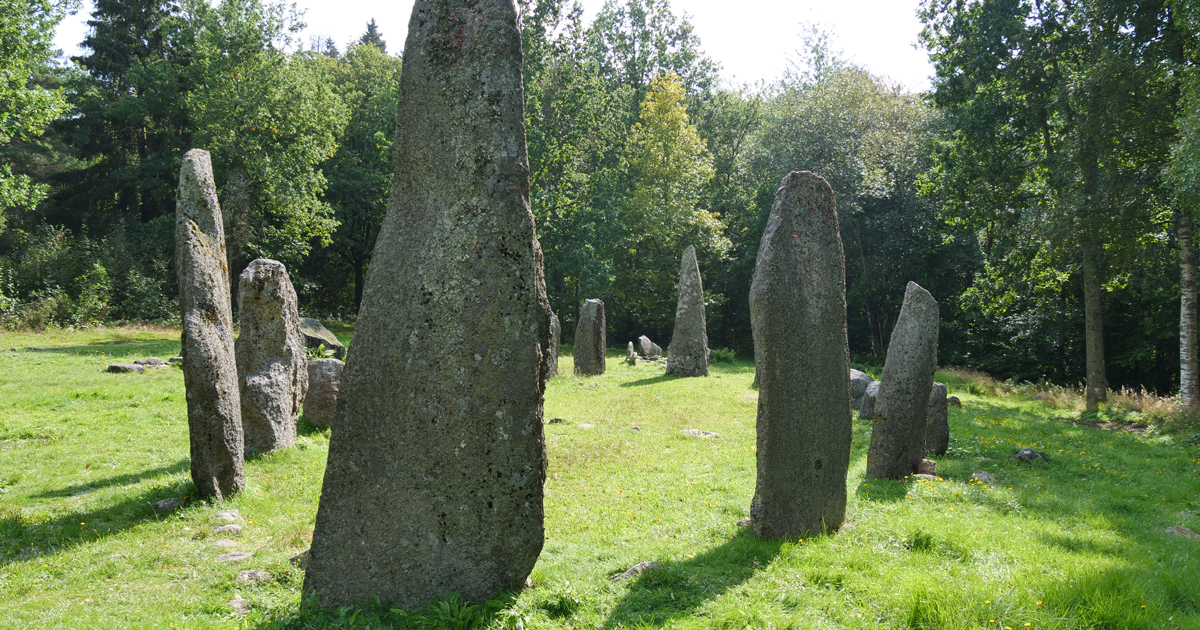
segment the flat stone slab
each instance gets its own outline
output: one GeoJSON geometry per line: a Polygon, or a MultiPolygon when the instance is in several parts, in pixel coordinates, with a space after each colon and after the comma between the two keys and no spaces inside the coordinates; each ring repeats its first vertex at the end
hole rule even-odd
{"type": "Polygon", "coordinates": [[[687,429],[679,431],[679,433],[686,436],[708,439],[720,439],[722,436],[714,432],[695,429],[687,429]]]}
{"type": "Polygon", "coordinates": [[[240,535],[243,526],[235,524],[227,524],[214,527],[213,531],[217,534],[234,535],[240,535]]]}
{"type": "Polygon", "coordinates": [[[244,599],[239,595],[229,601],[228,605],[233,609],[235,613],[243,615],[249,612],[251,605],[249,601],[244,599]]]}
{"type": "Polygon", "coordinates": [[[105,370],[110,373],[142,373],[144,369],[142,365],[126,363],[122,363],[118,364],[111,364],[105,370]]]}
{"type": "Polygon", "coordinates": [[[645,561],[639,563],[622,573],[612,578],[613,583],[620,582],[637,576],[647,571],[660,568],[659,563],[652,561],[645,561]]]}
{"type": "Polygon", "coordinates": [[[1171,534],[1190,539],[1200,539],[1200,534],[1186,527],[1180,526],[1170,526],[1165,529],[1165,532],[1171,534]]]}
{"type": "Polygon", "coordinates": [[[972,473],[972,479],[980,483],[989,484],[995,484],[999,482],[994,476],[986,472],[980,471],[972,473]]]}
{"type": "Polygon", "coordinates": [[[938,481],[940,480],[937,476],[929,474],[921,474],[919,473],[911,475],[911,478],[918,480],[933,481],[938,481]]]}
{"type": "Polygon", "coordinates": [[[237,542],[229,539],[219,539],[212,542],[211,545],[217,547],[227,549],[232,549],[237,546],[237,542]]]}
{"type": "Polygon", "coordinates": [[[166,364],[162,359],[154,357],[150,357],[152,358],[147,358],[135,360],[134,364],[138,365],[147,366],[161,366],[166,364]]]}
{"type": "Polygon", "coordinates": [[[239,572],[236,579],[237,583],[242,584],[249,584],[259,582],[268,582],[274,580],[274,575],[268,571],[255,569],[244,570],[239,572]]]}
{"type": "Polygon", "coordinates": [[[216,561],[221,562],[237,562],[246,560],[252,557],[252,553],[241,551],[233,551],[216,557],[216,561]]]}
{"type": "Polygon", "coordinates": [[[176,509],[185,503],[184,499],[180,498],[167,498],[154,503],[155,509],[163,511],[176,509]]]}
{"type": "Polygon", "coordinates": [[[237,509],[232,509],[219,512],[216,514],[216,518],[223,521],[231,523],[243,522],[244,518],[237,509]]]}

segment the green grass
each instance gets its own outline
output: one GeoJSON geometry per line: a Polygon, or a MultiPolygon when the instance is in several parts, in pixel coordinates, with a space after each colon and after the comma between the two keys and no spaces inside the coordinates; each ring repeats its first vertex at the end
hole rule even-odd
{"type": "Polygon", "coordinates": [[[546,545],[533,575],[535,587],[479,607],[446,601],[411,616],[379,603],[362,611],[321,612],[300,605],[301,571],[287,562],[310,543],[329,435],[303,425],[297,448],[247,461],[247,491],[222,505],[193,501],[171,513],[155,511],[153,501],[191,494],[182,376],[177,369],[127,375],[100,372],[107,363],[178,353],[178,332],[162,329],[107,329],[89,332],[0,335],[0,627],[137,628],[505,627],[510,628],[1026,628],[1200,628],[1200,542],[1163,533],[1170,524],[1200,529],[1200,449],[1169,436],[1101,430],[1068,422],[1069,413],[1032,400],[971,395],[964,383],[946,379],[965,407],[951,409],[952,450],[937,462],[941,482],[863,480],[870,424],[856,421],[846,525],[835,535],[802,541],[764,542],[738,527],[753,494],[756,396],[751,362],[718,363],[704,380],[665,377],[660,364],[623,365],[624,350],[613,350],[604,377],[575,379],[567,355],[547,392],[546,417],[564,420],[547,426],[546,545]],[[237,547],[255,554],[248,562],[216,563],[216,512],[234,506],[248,519],[237,547]],[[1006,457],[1024,445],[1053,455],[1046,465],[1020,465],[1006,457]],[[269,569],[277,580],[256,586],[235,583],[239,569],[269,569]],[[645,559],[663,566],[619,585],[610,577],[645,559]],[[995,488],[969,482],[973,471],[989,471],[1001,481],[995,488]],[[702,440],[679,435],[685,427],[716,431],[722,439],[702,440]],[[252,603],[248,617],[235,615],[227,603],[237,594],[252,603]]]}

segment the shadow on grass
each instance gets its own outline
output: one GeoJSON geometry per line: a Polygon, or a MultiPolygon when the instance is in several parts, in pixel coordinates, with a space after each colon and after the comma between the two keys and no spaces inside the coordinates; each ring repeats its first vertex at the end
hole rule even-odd
{"type": "MultiPolygon", "coordinates": [[[[7,509],[0,513],[0,566],[56,554],[129,530],[144,522],[165,517],[171,511],[159,511],[154,506],[155,502],[168,498],[194,495],[195,485],[187,478],[151,490],[144,495],[94,509],[71,511],[48,520],[29,519],[20,509],[7,509]]],[[[187,506],[176,509],[186,514],[187,506]]]]}
{"type": "Polygon", "coordinates": [[[911,484],[910,480],[900,480],[880,479],[867,475],[855,490],[856,497],[862,500],[884,503],[889,503],[903,500],[907,497],[911,484]]]}
{"type": "Polygon", "coordinates": [[[675,375],[662,374],[658,376],[631,381],[620,384],[620,387],[633,387],[651,385],[667,381],[680,379],[686,377],[675,375]]]}
{"type": "Polygon", "coordinates": [[[71,485],[61,489],[42,492],[31,496],[38,499],[67,497],[85,493],[99,489],[114,486],[124,486],[136,484],[144,480],[166,475],[179,473],[189,470],[190,460],[184,459],[174,464],[146,470],[135,473],[129,473],[89,482],[71,485]]]}
{"type": "Polygon", "coordinates": [[[630,625],[641,627],[648,625],[662,626],[676,619],[692,615],[698,607],[750,579],[777,557],[784,541],[765,541],[760,539],[749,529],[741,529],[730,541],[686,560],[661,560],[659,568],[647,571],[630,581],[627,592],[614,608],[605,623],[605,628],[615,628],[630,625]]]}
{"type": "Polygon", "coordinates": [[[477,604],[464,601],[456,593],[440,597],[421,610],[409,612],[398,609],[388,601],[377,599],[355,603],[351,606],[323,607],[316,596],[303,598],[298,612],[264,619],[254,626],[255,630],[321,630],[338,628],[360,630],[389,629],[422,630],[436,628],[471,630],[491,627],[490,622],[513,604],[518,593],[503,593],[496,598],[477,604]]]}
{"type": "Polygon", "coordinates": [[[156,357],[165,359],[169,357],[178,355],[180,351],[180,340],[160,340],[129,340],[109,342],[100,342],[79,346],[68,346],[37,348],[26,348],[25,351],[32,353],[58,353],[84,356],[91,355],[104,355],[119,359],[134,359],[156,357]]]}

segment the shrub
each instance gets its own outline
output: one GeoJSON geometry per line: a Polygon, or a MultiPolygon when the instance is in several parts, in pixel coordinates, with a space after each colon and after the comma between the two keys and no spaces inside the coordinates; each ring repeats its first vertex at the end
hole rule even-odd
{"type": "Polygon", "coordinates": [[[733,363],[736,359],[736,353],[734,350],[727,348],[715,348],[711,350],[710,361],[714,363],[733,363]]]}

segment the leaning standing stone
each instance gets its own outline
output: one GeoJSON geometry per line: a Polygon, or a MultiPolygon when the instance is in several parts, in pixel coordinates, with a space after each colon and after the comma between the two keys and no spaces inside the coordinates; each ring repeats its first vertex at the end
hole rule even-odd
{"type": "Polygon", "coordinates": [[[925,453],[925,431],[929,400],[937,358],[937,340],[939,320],[938,304],[928,292],[914,282],[909,282],[900,314],[892,331],[874,412],[874,421],[868,453],[867,473],[875,477],[897,479],[912,474],[925,453]]]}
{"type": "Polygon", "coordinates": [[[305,344],[300,328],[296,294],[285,266],[276,260],[258,259],[251,262],[242,273],[239,280],[238,308],[241,331],[235,345],[240,391],[245,450],[247,454],[266,452],[292,446],[296,439],[296,427],[308,382],[307,376],[305,344]]]}
{"type": "Polygon", "coordinates": [[[649,337],[643,335],[638,338],[638,346],[641,350],[642,356],[648,359],[656,359],[660,357],[662,352],[661,347],[654,343],[649,337]]]}
{"type": "Polygon", "coordinates": [[[948,450],[950,434],[948,423],[948,392],[946,384],[934,382],[931,389],[927,409],[925,433],[925,447],[927,452],[939,456],[944,455],[948,450]]]}
{"type": "Polygon", "coordinates": [[[554,377],[558,375],[558,368],[561,339],[561,324],[556,314],[551,313],[550,330],[550,351],[548,377],[554,377]]]}
{"type": "Polygon", "coordinates": [[[782,180],[760,245],[750,298],[759,397],[757,423],[757,484],[750,512],[756,533],[765,538],[799,538],[836,530],[843,522],[847,497],[846,483],[852,438],[845,291],[845,264],[833,191],[823,178],[808,172],[792,172],[782,180]]]}
{"type": "Polygon", "coordinates": [[[625,362],[630,365],[636,365],[638,356],[634,348],[634,345],[632,341],[629,341],[627,349],[627,356],[625,362]]]}
{"type": "Polygon", "coordinates": [[[199,494],[220,499],[241,491],[244,485],[243,462],[243,438],[233,334],[229,279],[221,211],[218,203],[208,151],[193,149],[185,154],[181,168],[176,215],[176,256],[182,324],[182,353],[190,439],[191,473],[199,494]]]}
{"type": "Polygon", "coordinates": [[[341,384],[344,366],[342,361],[330,358],[309,361],[307,365],[308,387],[304,400],[304,418],[311,424],[321,426],[330,425],[334,416],[341,384]]]}
{"type": "Polygon", "coordinates": [[[464,601],[482,602],[523,586],[544,545],[543,492],[546,464],[542,427],[543,396],[548,369],[550,311],[529,200],[529,175],[523,112],[521,39],[513,0],[417,0],[413,9],[400,84],[391,201],[373,255],[331,435],[328,460],[303,590],[326,607],[348,605],[378,597],[407,610],[421,609],[440,595],[458,592],[464,601]]]}
{"type": "Polygon", "coordinates": [[[605,373],[606,327],[604,305],[600,299],[587,299],[581,309],[576,329],[573,354],[575,374],[583,376],[598,375],[605,373]]]}
{"type": "Polygon", "coordinates": [[[706,319],[702,284],[694,246],[689,246],[684,251],[681,263],[678,300],[674,330],[668,348],[666,373],[684,376],[708,376],[708,341],[706,329],[706,319]]]}

